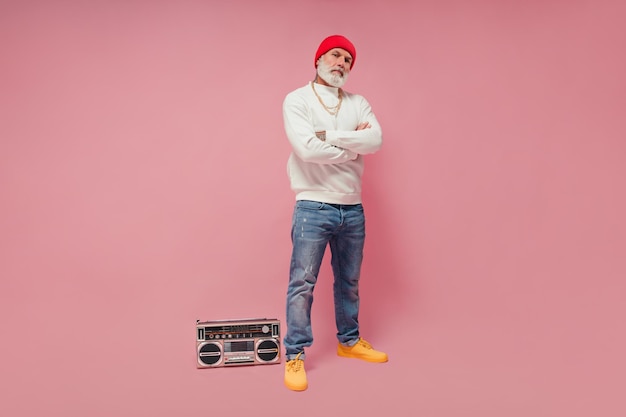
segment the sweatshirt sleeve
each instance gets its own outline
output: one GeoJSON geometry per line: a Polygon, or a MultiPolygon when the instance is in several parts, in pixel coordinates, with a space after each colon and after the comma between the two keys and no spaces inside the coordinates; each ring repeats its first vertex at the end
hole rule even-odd
{"type": "Polygon", "coordinates": [[[316,136],[313,124],[310,120],[309,113],[305,101],[300,97],[291,93],[285,99],[283,103],[283,113],[284,125],[287,137],[291,144],[294,152],[300,159],[306,162],[321,164],[335,164],[342,163],[356,159],[359,155],[354,151],[342,148],[327,142],[322,141],[316,136]]]}
{"type": "Polygon", "coordinates": [[[366,122],[370,123],[371,127],[363,130],[342,131],[340,130],[326,131],[326,142],[337,147],[349,150],[359,154],[369,154],[377,152],[382,147],[382,130],[374,114],[370,105],[364,97],[359,96],[360,101],[359,106],[360,111],[359,118],[359,124],[366,122]]]}

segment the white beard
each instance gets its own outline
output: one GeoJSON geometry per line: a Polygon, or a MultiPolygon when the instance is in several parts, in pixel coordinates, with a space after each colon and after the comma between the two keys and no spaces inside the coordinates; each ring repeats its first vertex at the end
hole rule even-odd
{"type": "Polygon", "coordinates": [[[350,71],[346,71],[338,67],[331,67],[324,63],[321,58],[318,63],[317,70],[317,75],[321,78],[327,83],[333,87],[340,88],[344,85],[347,80],[350,71]],[[338,74],[331,72],[335,70],[339,70],[342,74],[338,74]]]}

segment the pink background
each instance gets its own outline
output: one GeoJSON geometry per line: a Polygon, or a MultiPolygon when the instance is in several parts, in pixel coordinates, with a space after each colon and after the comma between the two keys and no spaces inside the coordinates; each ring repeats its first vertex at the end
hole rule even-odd
{"type": "Polygon", "coordinates": [[[2,328],[0,414],[8,416],[196,416],[229,410],[236,416],[335,416],[361,413],[412,416],[624,416],[625,317],[626,179],[626,64],[625,3],[620,1],[272,1],[65,1],[0,1],[0,318],[2,328]],[[346,89],[367,96],[381,122],[385,141],[381,152],[366,158],[364,197],[369,228],[362,284],[362,334],[391,357],[385,365],[336,358],[330,275],[327,257],[316,293],[313,316],[315,343],[308,353],[309,391],[294,394],[283,387],[283,365],[198,370],[195,366],[195,321],[266,316],[283,319],[290,246],[289,233],[293,201],[284,166],[290,150],[282,128],[281,103],[286,93],[313,78],[313,54],[323,36],[341,32],[355,42],[359,57],[346,89]]]}

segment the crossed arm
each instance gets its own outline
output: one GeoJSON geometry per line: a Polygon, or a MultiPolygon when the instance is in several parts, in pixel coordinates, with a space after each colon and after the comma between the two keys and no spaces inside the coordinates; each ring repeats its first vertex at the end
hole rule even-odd
{"type": "MultiPolygon", "coordinates": [[[[355,131],[371,128],[371,124],[368,122],[363,122],[356,127],[355,131]]],[[[318,139],[323,140],[321,141],[326,141],[326,131],[317,131],[319,132],[315,132],[318,139]]]]}
{"type": "Polygon", "coordinates": [[[361,154],[366,154],[376,152],[382,144],[382,136],[380,127],[367,102],[363,101],[358,119],[365,121],[359,123],[354,130],[341,130],[315,131],[312,125],[308,108],[304,102],[296,98],[290,98],[284,102],[283,111],[286,132],[295,154],[303,161],[320,164],[335,164],[342,163],[356,159],[361,154]]]}

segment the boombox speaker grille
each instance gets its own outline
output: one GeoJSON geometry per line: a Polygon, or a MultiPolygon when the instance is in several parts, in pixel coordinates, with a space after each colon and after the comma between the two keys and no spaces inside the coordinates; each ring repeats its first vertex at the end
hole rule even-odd
{"type": "Polygon", "coordinates": [[[264,362],[272,362],[278,357],[280,348],[276,340],[272,339],[263,340],[258,343],[257,350],[257,356],[259,361],[264,362]]]}
{"type": "Polygon", "coordinates": [[[208,366],[213,366],[217,364],[221,361],[222,357],[222,351],[220,343],[208,342],[201,345],[198,350],[199,360],[204,364],[208,366]]]}

